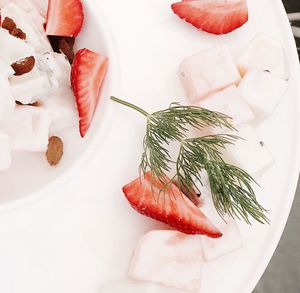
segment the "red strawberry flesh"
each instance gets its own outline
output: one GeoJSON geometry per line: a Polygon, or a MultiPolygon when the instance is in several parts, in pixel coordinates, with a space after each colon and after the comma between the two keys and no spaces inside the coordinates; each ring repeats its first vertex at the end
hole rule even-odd
{"type": "Polygon", "coordinates": [[[133,208],[139,213],[167,224],[171,226],[177,230],[187,234],[199,234],[208,236],[214,238],[218,238],[223,235],[202,212],[185,196],[181,193],[177,187],[173,184],[163,192],[159,192],[163,186],[161,182],[153,177],[151,172],[147,172],[142,178],[138,178],[122,188],[127,199],[133,208]]]}
{"type": "Polygon", "coordinates": [[[76,37],[81,30],[83,23],[84,18],[83,11],[83,6],[81,0],[49,0],[48,3],[46,30],[47,35],[59,36],[70,37],[76,37]]]}
{"type": "Polygon", "coordinates": [[[172,4],[172,8],[175,14],[193,25],[197,28],[210,33],[215,34],[226,34],[231,32],[240,27],[248,21],[248,9],[246,0],[184,0],[177,3],[172,4]]]}
{"type": "Polygon", "coordinates": [[[71,82],[73,90],[75,95],[80,119],[79,123],[80,131],[81,136],[84,137],[88,130],[92,121],[97,105],[99,101],[101,88],[103,82],[107,71],[108,65],[108,58],[87,49],[80,49],[76,54],[72,65],[71,76],[71,82]]]}

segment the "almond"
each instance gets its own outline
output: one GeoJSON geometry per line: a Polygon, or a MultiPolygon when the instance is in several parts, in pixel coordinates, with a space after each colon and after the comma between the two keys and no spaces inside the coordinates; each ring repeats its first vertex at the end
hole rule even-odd
{"type": "Polygon", "coordinates": [[[2,28],[7,30],[11,33],[13,30],[17,28],[16,24],[11,18],[7,17],[6,16],[2,23],[2,28]]]}
{"type": "Polygon", "coordinates": [[[49,139],[48,148],[46,153],[46,157],[48,162],[50,166],[56,166],[60,161],[63,155],[63,144],[62,140],[58,137],[57,136],[53,136],[49,139]]]}
{"type": "Polygon", "coordinates": [[[11,65],[15,72],[15,76],[19,76],[25,74],[29,72],[34,68],[35,64],[35,58],[32,56],[24,58],[20,60],[19,60],[11,65]]]}
{"type": "Polygon", "coordinates": [[[26,38],[26,33],[24,33],[21,29],[17,28],[14,29],[9,33],[13,36],[19,38],[23,40],[27,39],[26,38]]]}

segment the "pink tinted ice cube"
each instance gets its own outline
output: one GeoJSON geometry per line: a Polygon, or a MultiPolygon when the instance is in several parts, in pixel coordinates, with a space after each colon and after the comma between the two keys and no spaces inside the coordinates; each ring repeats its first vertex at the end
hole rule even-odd
{"type": "Polygon", "coordinates": [[[210,110],[220,112],[232,118],[228,121],[233,125],[237,125],[250,122],[254,120],[255,116],[252,110],[241,96],[240,92],[235,85],[233,85],[223,90],[213,94],[207,97],[199,102],[199,106],[210,110]]]}
{"type": "Polygon", "coordinates": [[[193,102],[194,102],[202,99],[208,95],[225,88],[231,85],[236,84],[240,81],[240,74],[228,49],[224,46],[216,46],[199,53],[193,56],[187,57],[180,66],[180,77],[188,97],[193,102]]]}
{"type": "Polygon", "coordinates": [[[277,106],[284,97],[286,91],[288,87],[288,81],[280,78],[274,75],[269,72],[252,69],[247,72],[238,87],[241,95],[244,99],[253,109],[253,110],[266,115],[269,115],[273,113],[277,106]]]}
{"type": "Polygon", "coordinates": [[[201,283],[202,265],[202,249],[200,236],[194,236],[188,235],[175,231],[151,231],[141,238],[135,250],[131,263],[128,275],[130,279],[142,281],[152,282],[185,290],[195,290],[200,287],[201,283]]]}
{"type": "Polygon", "coordinates": [[[11,142],[11,146],[13,150],[22,151],[38,152],[42,152],[46,151],[48,143],[48,136],[50,123],[51,121],[47,112],[43,109],[38,107],[28,106],[17,106],[10,119],[9,118],[3,126],[3,130],[9,135],[11,142]]]}
{"type": "Polygon", "coordinates": [[[240,232],[236,221],[228,216],[223,217],[226,221],[226,222],[220,217],[216,210],[214,206],[211,198],[206,198],[205,204],[200,208],[203,213],[218,227],[223,234],[221,238],[217,239],[213,239],[205,236],[201,236],[203,251],[204,259],[207,261],[212,261],[229,254],[241,248],[243,244],[240,232]]]}
{"type": "Polygon", "coordinates": [[[264,171],[274,162],[274,158],[268,148],[266,144],[251,125],[247,124],[243,124],[236,127],[238,132],[233,132],[229,134],[239,135],[242,139],[236,141],[235,144],[227,145],[226,149],[223,154],[226,161],[235,165],[243,169],[249,173],[253,176],[264,171]]]}

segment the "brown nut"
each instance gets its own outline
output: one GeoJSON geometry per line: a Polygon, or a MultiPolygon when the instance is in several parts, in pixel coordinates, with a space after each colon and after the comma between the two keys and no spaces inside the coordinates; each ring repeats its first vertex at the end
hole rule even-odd
{"type": "Polygon", "coordinates": [[[13,30],[17,28],[16,24],[11,18],[7,17],[6,16],[2,23],[2,28],[7,30],[11,33],[13,30]]]}
{"type": "Polygon", "coordinates": [[[23,40],[26,40],[26,33],[24,33],[21,29],[17,28],[14,29],[9,33],[13,36],[19,38],[23,40]]]}
{"type": "Polygon", "coordinates": [[[16,105],[21,106],[26,106],[39,107],[40,105],[40,103],[38,101],[30,104],[24,104],[19,101],[16,101],[16,105]]]}
{"type": "Polygon", "coordinates": [[[11,65],[15,72],[15,76],[19,76],[25,74],[29,72],[34,68],[35,64],[35,58],[32,56],[24,58],[20,60],[19,60],[11,65]]]}
{"type": "Polygon", "coordinates": [[[60,161],[63,155],[63,144],[62,140],[58,137],[57,136],[53,136],[49,139],[48,148],[46,153],[46,157],[48,162],[50,166],[56,166],[60,161]]]}

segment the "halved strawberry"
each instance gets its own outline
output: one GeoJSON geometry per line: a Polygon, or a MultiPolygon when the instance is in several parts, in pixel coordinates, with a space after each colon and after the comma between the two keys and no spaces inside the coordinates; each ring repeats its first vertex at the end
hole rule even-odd
{"type": "Polygon", "coordinates": [[[46,31],[47,35],[61,36],[68,37],[74,37],[78,35],[81,30],[83,23],[84,17],[83,10],[83,6],[80,0],[48,0],[48,7],[47,16],[46,31]]]}
{"type": "Polygon", "coordinates": [[[226,34],[240,27],[248,21],[248,13],[247,0],[183,0],[180,2],[172,4],[172,8],[175,14],[193,25],[197,28],[210,33],[215,34],[226,34]]]}
{"type": "Polygon", "coordinates": [[[218,238],[223,235],[200,210],[185,196],[181,194],[178,188],[173,184],[163,192],[160,192],[163,184],[153,177],[151,172],[147,172],[142,178],[138,178],[124,187],[123,188],[123,192],[133,208],[140,213],[147,216],[170,225],[179,231],[188,234],[197,234],[206,235],[213,238],[218,238]]]}
{"type": "Polygon", "coordinates": [[[83,138],[88,130],[94,115],[95,110],[99,100],[101,87],[105,76],[107,71],[108,63],[108,58],[100,55],[87,49],[80,49],[76,54],[72,65],[71,76],[71,82],[72,86],[76,99],[80,120],[79,122],[80,126],[80,133],[83,138]]]}

